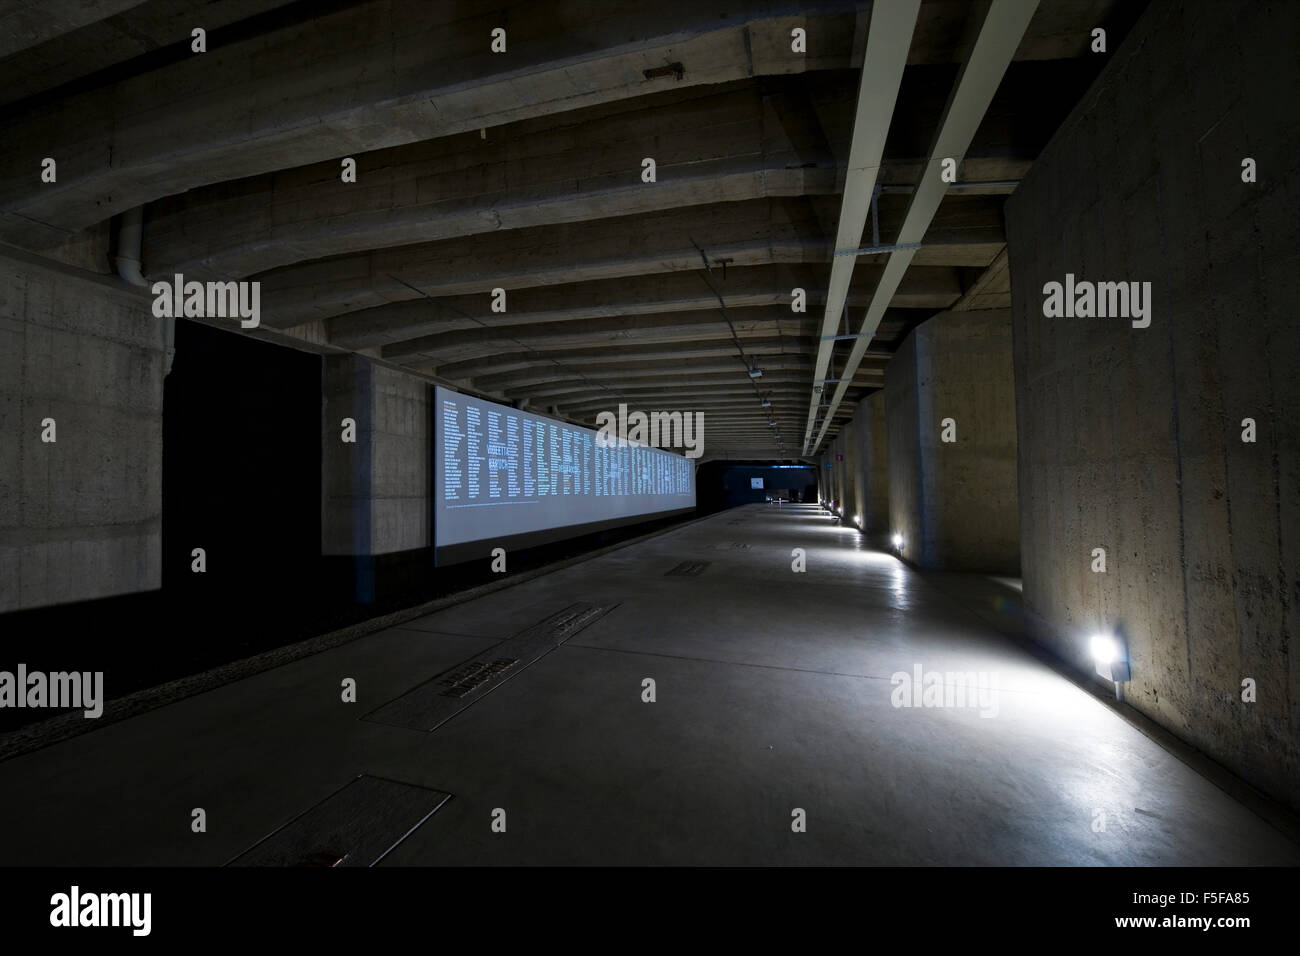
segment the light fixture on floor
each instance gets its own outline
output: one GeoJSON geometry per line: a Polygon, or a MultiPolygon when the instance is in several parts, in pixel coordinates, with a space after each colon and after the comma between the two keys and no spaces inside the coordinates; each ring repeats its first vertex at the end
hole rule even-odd
{"type": "Polygon", "coordinates": [[[1127,655],[1119,640],[1110,634],[1100,633],[1090,637],[1090,648],[1098,675],[1113,682],[1116,700],[1123,701],[1123,684],[1131,679],[1131,671],[1127,655]]]}
{"type": "Polygon", "coordinates": [[[901,534],[895,533],[892,538],[892,542],[895,550],[902,551],[904,540],[901,534]]]}

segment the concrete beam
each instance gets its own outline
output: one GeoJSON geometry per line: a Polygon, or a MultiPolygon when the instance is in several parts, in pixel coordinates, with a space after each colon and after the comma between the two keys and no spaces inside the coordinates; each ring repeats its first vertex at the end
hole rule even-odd
{"type": "MultiPolygon", "coordinates": [[[[594,372],[602,370],[608,375],[645,373],[678,377],[710,368],[731,369],[747,381],[746,368],[733,342],[720,339],[715,341],[648,346],[636,349],[610,348],[561,349],[542,353],[533,351],[501,354],[434,366],[439,376],[455,380],[474,380],[480,387],[491,388],[498,382],[503,387],[528,381],[530,375],[551,381],[569,371],[594,372]]],[[[802,367],[809,363],[810,341],[785,337],[750,340],[746,345],[746,358],[755,361],[764,372],[764,379],[781,368],[802,367]]],[[[886,363],[891,353],[880,352],[874,358],[886,363]]]]}
{"type": "Polygon", "coordinates": [[[732,0],[705,9],[690,0],[665,0],[650,7],[634,0],[609,0],[593,20],[589,5],[572,0],[550,4],[519,2],[471,11],[459,4],[371,2],[228,44],[118,83],[69,96],[56,104],[12,119],[0,129],[4,142],[21,145],[0,155],[0,237],[40,249],[114,214],[201,185],[507,123],[636,96],[673,85],[715,85],[749,76],[848,67],[854,3],[816,3],[798,14],[732,0]],[[61,173],[57,185],[41,185],[39,174],[42,156],[57,156],[61,173]],[[792,53],[789,32],[795,25],[808,30],[808,54],[792,53]],[[507,53],[490,52],[491,30],[508,25],[507,53]],[[646,71],[681,62],[681,76],[646,77],[646,71]]]}
{"type": "MultiPolygon", "coordinates": [[[[672,342],[714,340],[728,332],[723,315],[716,309],[661,315],[627,315],[607,318],[486,328],[476,326],[382,347],[381,353],[385,358],[433,363],[461,360],[498,353],[504,348],[521,348],[540,351],[581,347],[624,347],[672,342]]],[[[814,332],[804,315],[792,314],[788,307],[766,306],[731,311],[736,331],[741,338],[787,334],[802,338],[814,332]]]]}
{"type": "MultiPolygon", "coordinates": [[[[716,298],[701,269],[691,271],[515,289],[510,291],[508,313],[491,313],[488,292],[431,299],[419,298],[335,316],[327,321],[330,343],[352,349],[391,345],[398,346],[389,354],[398,355],[434,348],[443,334],[466,330],[506,327],[705,310],[711,310],[720,322],[716,298]]],[[[814,312],[824,296],[821,266],[767,265],[729,268],[713,276],[729,308],[738,318],[745,309],[780,306],[795,320],[814,312]],[[806,290],[808,314],[790,313],[791,293],[796,287],[806,290]]],[[[963,292],[959,276],[951,267],[913,267],[894,295],[895,307],[909,309],[940,309],[950,307],[963,292]]],[[[875,265],[857,269],[849,294],[849,304],[866,306],[883,269],[875,265]]]]}
{"type": "MultiPolygon", "coordinates": [[[[493,287],[512,289],[701,269],[700,247],[714,264],[741,267],[777,263],[792,264],[830,261],[832,248],[822,231],[813,200],[802,198],[715,204],[639,216],[525,229],[391,249],[290,267],[261,275],[264,323],[280,329],[411,298],[490,293],[493,287]]],[[[1000,197],[959,197],[949,203],[926,236],[925,248],[915,258],[919,265],[987,266],[1005,244],[1000,197]]]]}
{"type": "MultiPolygon", "coordinates": [[[[515,396],[539,405],[555,404],[576,411],[591,407],[604,407],[615,395],[620,400],[654,398],[670,399],[680,403],[701,402],[716,408],[719,404],[731,403],[766,419],[779,404],[783,408],[795,400],[803,401],[806,391],[793,377],[773,384],[761,396],[773,402],[773,409],[761,409],[759,394],[743,382],[724,376],[704,376],[687,384],[656,381],[646,382],[629,381],[625,383],[574,382],[543,390],[532,391],[526,388],[513,390],[515,396]]],[[[884,369],[872,375],[864,375],[859,384],[863,388],[883,385],[884,369]]]]}
{"type": "Polygon", "coordinates": [[[729,259],[736,266],[817,261],[829,253],[808,200],[781,199],[694,207],[645,215],[517,230],[375,252],[277,270],[262,275],[264,321],[278,327],[287,327],[391,302],[421,297],[478,293],[488,297],[492,288],[518,288],[700,269],[699,244],[713,260],[729,259]]]}
{"type": "MultiPolygon", "coordinates": [[[[745,386],[724,379],[689,384],[656,382],[644,384],[631,383],[627,385],[612,384],[608,389],[574,386],[570,390],[539,397],[535,400],[535,404],[556,404],[576,410],[600,407],[612,396],[672,396],[684,403],[700,403],[701,407],[712,402],[733,400],[740,408],[760,413],[759,394],[751,390],[745,392],[745,386]]],[[[773,409],[780,411],[788,408],[786,403],[797,397],[802,399],[803,391],[793,379],[775,385],[761,395],[773,401],[773,409]]],[[[883,371],[873,376],[864,377],[862,388],[881,387],[883,371]]],[[[761,413],[767,418],[772,409],[761,409],[761,413]]],[[[844,415],[849,418],[852,414],[846,409],[844,415]]]]}
{"type": "MultiPolygon", "coordinates": [[[[724,355],[713,358],[684,358],[676,368],[657,360],[604,365],[542,365],[493,377],[474,377],[473,381],[494,386],[503,394],[522,394],[525,388],[535,394],[537,390],[586,383],[602,387],[626,387],[656,385],[691,387],[717,382],[732,382],[749,390],[747,394],[767,394],[782,385],[797,385],[802,395],[807,396],[807,381],[798,377],[806,373],[811,363],[807,352],[781,359],[772,359],[762,363],[766,373],[760,380],[750,380],[739,363],[724,355]]],[[[861,365],[854,382],[871,380],[880,374],[888,360],[882,356],[874,367],[861,365]]]]}
{"type": "MultiPolygon", "coordinates": [[[[553,383],[595,382],[597,387],[618,387],[638,384],[693,384],[702,376],[717,375],[744,385],[752,384],[741,365],[724,355],[711,358],[685,358],[676,369],[658,359],[648,361],[582,365],[545,363],[493,376],[464,377],[453,381],[474,382],[476,388],[498,394],[514,393],[539,387],[549,387],[553,383]]],[[[769,391],[780,383],[798,384],[803,395],[807,395],[806,379],[800,380],[798,375],[805,375],[811,365],[806,353],[784,360],[772,360],[763,364],[766,372],[761,381],[769,391]]],[[[862,366],[859,370],[860,379],[868,380],[888,363],[882,358],[876,368],[862,366]]]]}
{"type": "Polygon", "coordinates": [[[15,53],[63,36],[84,26],[121,13],[139,5],[143,0],[10,0],[0,10],[0,57],[7,57],[15,53]]]}
{"type": "MultiPolygon", "coordinates": [[[[802,403],[806,393],[791,379],[775,386],[762,396],[773,403],[770,408],[760,408],[759,395],[724,379],[712,379],[688,387],[661,382],[621,384],[617,382],[589,384],[577,383],[553,393],[533,395],[526,389],[520,390],[520,398],[537,407],[556,405],[577,414],[615,406],[620,402],[639,402],[653,407],[668,408],[695,407],[715,411],[725,405],[732,406],[749,417],[766,421],[772,414],[802,403]]],[[[864,376],[857,386],[864,393],[883,386],[883,371],[873,376],[864,376]]],[[[844,417],[852,417],[845,411],[844,417]]]]}
{"type": "Polygon", "coordinates": [[[322,12],[321,4],[287,4],[285,0],[144,0],[9,0],[5,7],[19,6],[33,11],[27,25],[33,29],[17,36],[10,32],[8,18],[0,13],[0,38],[9,38],[24,44],[23,49],[10,51],[0,39],[0,72],[6,79],[0,86],[0,105],[22,110],[69,95],[71,86],[101,80],[105,83],[161,69],[192,56],[190,31],[200,26],[207,30],[210,49],[229,43],[236,32],[244,37],[322,12]]]}
{"type": "Polygon", "coordinates": [[[337,160],[194,191],[151,205],[143,259],[151,275],[181,273],[198,278],[236,278],[307,260],[513,229],[641,214],[679,207],[785,196],[834,194],[841,172],[819,129],[782,122],[775,109],[798,89],[786,78],[784,85],[752,81],[716,88],[682,88],[569,113],[559,129],[551,117],[502,126],[482,139],[478,131],[355,156],[357,183],[342,183],[337,160]],[[642,159],[656,160],[656,182],[642,182],[642,159]]]}
{"type": "Polygon", "coordinates": [[[710,449],[706,441],[706,451],[696,462],[697,467],[712,461],[763,461],[805,463],[807,459],[791,456],[787,448],[783,454],[779,446],[772,444],[756,444],[748,446],[739,446],[723,449],[710,449]]]}

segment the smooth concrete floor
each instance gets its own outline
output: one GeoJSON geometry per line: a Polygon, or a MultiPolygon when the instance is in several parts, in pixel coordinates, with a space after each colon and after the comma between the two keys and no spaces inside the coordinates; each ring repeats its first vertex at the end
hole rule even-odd
{"type": "MultiPolygon", "coordinates": [[[[382,865],[507,864],[1297,865],[1300,847],[931,582],[811,506],[753,505],[727,512],[293,663],[0,764],[0,865],[221,865],[363,772],[450,792],[454,797],[383,860],[382,865]],[[579,600],[619,607],[430,734],[361,720],[364,713],[579,600]],[[891,674],[974,671],[998,687],[994,717],[969,707],[894,707],[891,674]],[[664,576],[681,561],[711,562],[699,577],[664,576]],[[341,680],[357,679],[359,703],[340,702],[341,680]],[[206,810],[207,833],[191,833],[191,810],[206,810]],[[791,571],[793,548],[806,551],[807,571],[791,571]],[[506,833],[490,829],[495,808],[506,810],[506,833]],[[655,680],[657,701],[642,702],[642,680],[655,680]],[[806,832],[791,831],[794,809],[806,811],[806,832]]],[[[966,593],[1014,596],[1005,583],[974,574],[963,578],[966,593]]]]}

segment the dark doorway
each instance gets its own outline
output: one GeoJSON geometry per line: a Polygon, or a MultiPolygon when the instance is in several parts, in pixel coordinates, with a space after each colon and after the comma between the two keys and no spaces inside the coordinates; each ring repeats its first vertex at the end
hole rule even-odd
{"type": "Polygon", "coordinates": [[[749,503],[766,502],[771,498],[780,498],[787,501],[816,501],[816,474],[813,466],[801,464],[717,461],[711,461],[702,465],[697,473],[697,511],[703,515],[749,503]]]}
{"type": "Polygon", "coordinates": [[[317,355],[272,345],[246,336],[182,320],[177,322],[175,361],[165,382],[163,473],[163,586],[166,593],[225,618],[263,613],[265,607],[296,604],[309,590],[320,560],[320,359],[317,355]],[[193,572],[194,548],[205,550],[206,572],[193,572]]]}

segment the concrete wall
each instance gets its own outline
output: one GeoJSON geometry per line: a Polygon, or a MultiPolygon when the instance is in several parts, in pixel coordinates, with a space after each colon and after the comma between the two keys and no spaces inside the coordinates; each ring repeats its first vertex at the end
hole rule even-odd
{"type": "Polygon", "coordinates": [[[846,514],[851,522],[853,516],[852,507],[852,489],[850,483],[851,469],[846,447],[848,443],[845,430],[841,430],[828,449],[828,457],[832,465],[831,472],[833,479],[833,499],[839,501],[840,514],[846,514]]]}
{"type": "Polygon", "coordinates": [[[427,382],[356,355],[326,357],[324,361],[324,411],[322,429],[322,552],[327,555],[378,555],[432,546],[429,509],[432,490],[430,452],[430,387],[427,382]],[[341,442],[341,420],[347,416],[356,420],[356,444],[341,442]]]}
{"type": "Polygon", "coordinates": [[[841,513],[848,511],[850,521],[852,517],[851,504],[847,489],[848,470],[844,454],[844,449],[846,442],[846,429],[842,429],[836,438],[828,443],[824,454],[823,467],[828,484],[826,498],[828,505],[838,500],[841,513]]]}
{"type": "Polygon", "coordinates": [[[1086,641],[1095,629],[1114,628],[1126,639],[1132,664],[1130,703],[1266,791],[1300,808],[1300,587],[1300,457],[1298,453],[1300,344],[1294,320],[1300,296],[1300,125],[1290,120],[1300,76],[1294,41],[1300,33],[1300,4],[1155,1],[1006,205],[1014,301],[1025,595],[1046,645],[1090,672],[1086,641]],[[1150,281],[1154,300],[1150,327],[1136,330],[1126,319],[1045,319],[1042,286],[1069,273],[1088,280],[1150,281]],[[1258,161],[1258,183],[1241,181],[1242,157],[1258,161]],[[1091,549],[1106,549],[1107,573],[1092,573],[1091,549]],[[1243,444],[1241,421],[1256,419],[1258,442],[1243,444]],[[1257,681],[1257,702],[1241,701],[1244,678],[1257,681]]]}
{"type": "Polygon", "coordinates": [[[161,501],[164,326],[151,313],[150,300],[142,290],[14,251],[0,255],[0,612],[154,589],[161,586],[161,501]],[[55,419],[55,443],[43,443],[41,421],[55,419]]]}
{"type": "Polygon", "coordinates": [[[829,442],[817,462],[819,478],[819,499],[830,506],[832,501],[838,497],[837,480],[837,473],[835,467],[833,442],[829,442]]]}
{"type": "Polygon", "coordinates": [[[856,421],[852,420],[841,428],[838,438],[839,447],[842,456],[843,491],[841,497],[841,504],[845,522],[856,526],[860,524],[861,515],[857,505],[861,492],[861,477],[862,459],[856,421]]]}
{"type": "Polygon", "coordinates": [[[850,438],[854,464],[853,473],[854,493],[852,502],[855,514],[861,517],[860,528],[872,543],[881,546],[889,539],[889,503],[887,437],[884,390],[879,390],[858,403],[851,425],[850,438]]]}
{"type": "Polygon", "coordinates": [[[917,327],[892,358],[886,370],[885,406],[888,448],[890,533],[904,536],[902,556],[919,567],[1019,574],[1020,541],[1017,478],[1015,401],[1009,310],[944,312],[917,327]],[[942,442],[942,420],[955,420],[955,442],[942,442]]]}

